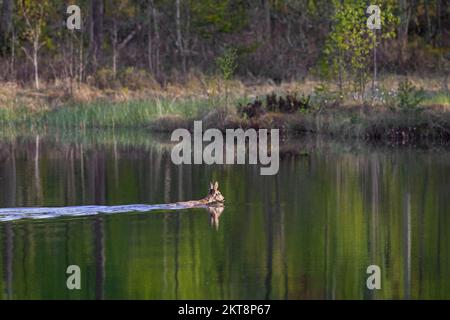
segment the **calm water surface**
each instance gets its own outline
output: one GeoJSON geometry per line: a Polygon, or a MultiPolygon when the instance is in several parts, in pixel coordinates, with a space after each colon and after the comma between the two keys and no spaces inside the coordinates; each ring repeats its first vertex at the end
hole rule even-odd
{"type": "Polygon", "coordinates": [[[222,212],[199,209],[101,214],[83,217],[55,217],[48,219],[18,219],[0,222],[0,298],[5,299],[268,299],[450,299],[450,152],[438,150],[380,148],[319,141],[294,141],[296,148],[308,151],[308,156],[282,159],[279,175],[263,178],[256,166],[175,166],[171,164],[168,144],[146,133],[89,132],[52,134],[29,138],[4,135],[0,139],[0,208],[89,205],[158,204],[201,198],[206,194],[210,180],[219,180],[227,204],[222,212]],[[66,288],[66,267],[73,264],[81,266],[83,289],[71,291],[66,288]],[[366,268],[373,264],[381,267],[382,290],[371,291],[366,288],[366,268]]]}

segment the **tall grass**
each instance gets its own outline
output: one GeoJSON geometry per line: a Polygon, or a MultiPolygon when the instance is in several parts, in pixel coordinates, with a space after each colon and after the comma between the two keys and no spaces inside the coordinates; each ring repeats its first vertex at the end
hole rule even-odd
{"type": "Polygon", "coordinates": [[[154,121],[160,117],[167,115],[175,115],[190,119],[205,113],[215,106],[210,100],[186,99],[179,100],[173,99],[153,99],[151,100],[142,100],[112,103],[104,101],[97,101],[92,103],[68,105],[51,110],[42,112],[35,112],[26,108],[0,108],[0,122],[3,126],[12,125],[18,125],[35,126],[46,125],[58,127],[77,127],[86,128],[90,127],[94,128],[99,127],[145,127],[150,125],[154,121]]]}
{"type": "Polygon", "coordinates": [[[142,127],[149,126],[152,121],[164,115],[179,115],[187,118],[191,118],[212,107],[205,101],[185,100],[180,101],[162,100],[148,100],[144,101],[133,101],[113,104],[105,102],[98,102],[88,105],[77,105],[59,109],[45,115],[44,120],[46,124],[65,127],[75,126],[82,127],[142,127]]]}
{"type": "Polygon", "coordinates": [[[440,106],[444,108],[445,109],[450,109],[450,92],[448,91],[443,91],[430,95],[428,95],[421,105],[425,106],[440,106]]]}
{"type": "Polygon", "coordinates": [[[12,127],[0,130],[0,141],[3,143],[12,143],[18,141],[30,143],[35,143],[35,136],[40,136],[42,141],[44,141],[48,144],[69,146],[75,144],[85,145],[89,147],[97,146],[104,147],[138,148],[146,150],[154,149],[163,150],[168,150],[172,145],[166,134],[157,134],[155,133],[149,134],[148,130],[141,128],[114,128],[81,128],[76,128],[38,127],[25,131],[18,128],[12,127]]]}
{"type": "Polygon", "coordinates": [[[0,123],[1,127],[15,126],[20,124],[25,125],[32,126],[36,124],[42,117],[45,111],[36,111],[29,108],[23,107],[0,107],[0,123]]]}

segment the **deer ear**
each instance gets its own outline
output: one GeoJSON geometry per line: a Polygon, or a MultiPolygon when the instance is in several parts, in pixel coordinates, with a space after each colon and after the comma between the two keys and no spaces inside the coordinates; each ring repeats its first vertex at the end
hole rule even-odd
{"type": "Polygon", "coordinates": [[[219,189],[219,185],[217,181],[216,181],[214,185],[214,190],[218,191],[217,190],[219,189]]]}
{"type": "Polygon", "coordinates": [[[214,188],[214,186],[212,182],[210,182],[210,190],[213,190],[214,188]]]}

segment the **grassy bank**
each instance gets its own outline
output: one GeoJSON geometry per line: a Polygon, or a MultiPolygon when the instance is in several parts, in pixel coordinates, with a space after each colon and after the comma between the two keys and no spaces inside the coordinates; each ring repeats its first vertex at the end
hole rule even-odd
{"type": "Polygon", "coordinates": [[[355,137],[370,140],[380,140],[389,141],[393,143],[415,143],[420,140],[439,141],[446,142],[450,142],[450,113],[438,111],[428,110],[418,113],[413,112],[407,113],[401,113],[383,110],[385,111],[377,112],[376,110],[362,111],[350,110],[352,111],[329,111],[316,115],[310,115],[303,117],[296,117],[289,120],[289,126],[292,131],[301,133],[306,132],[321,133],[344,138],[351,137],[355,137]]]}
{"type": "Polygon", "coordinates": [[[191,128],[194,120],[202,120],[205,128],[279,128],[285,133],[309,133],[324,134],[347,138],[352,137],[407,142],[423,139],[450,141],[450,94],[446,91],[440,91],[436,84],[431,81],[419,83],[429,85],[421,92],[411,81],[406,88],[390,79],[381,84],[375,96],[362,98],[350,94],[340,95],[332,85],[326,85],[311,81],[275,85],[270,83],[246,85],[238,81],[224,82],[216,78],[215,82],[186,84],[182,86],[169,86],[163,91],[134,91],[122,90],[106,91],[88,87],[84,87],[75,92],[69,93],[54,87],[37,91],[5,86],[0,89],[0,124],[2,128],[19,127],[25,130],[40,127],[71,128],[143,128],[155,131],[169,132],[177,128],[191,128]],[[290,100],[294,95],[299,102],[298,107],[290,100]],[[224,95],[223,86],[228,86],[230,94],[224,95]],[[275,106],[270,97],[275,92],[275,106]],[[395,88],[388,90],[381,89],[386,87],[395,88]]]}

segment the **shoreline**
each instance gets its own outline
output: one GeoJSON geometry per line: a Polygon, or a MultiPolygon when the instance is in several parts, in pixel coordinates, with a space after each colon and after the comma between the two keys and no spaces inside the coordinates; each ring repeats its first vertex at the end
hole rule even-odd
{"type": "Polygon", "coordinates": [[[386,111],[381,113],[340,110],[327,111],[317,115],[270,113],[255,119],[248,119],[240,118],[233,114],[225,117],[221,116],[221,109],[212,110],[203,117],[191,117],[185,118],[175,115],[160,116],[143,125],[133,126],[119,124],[115,125],[56,125],[52,123],[39,122],[33,123],[27,122],[4,126],[0,131],[12,130],[27,134],[50,129],[69,131],[76,130],[99,130],[103,131],[116,130],[144,130],[153,134],[170,135],[175,129],[186,129],[192,133],[194,121],[203,121],[203,131],[214,128],[224,132],[228,129],[257,129],[279,129],[281,140],[289,136],[322,136],[344,140],[356,140],[368,143],[380,143],[390,145],[401,145],[434,144],[450,146],[450,112],[425,111],[417,114],[402,114],[386,111]]]}
{"type": "MultiPolygon", "coordinates": [[[[0,90],[0,124],[3,130],[9,128],[19,128],[23,131],[32,131],[37,128],[51,127],[64,129],[79,128],[107,128],[133,129],[140,128],[157,133],[169,133],[178,128],[192,130],[194,121],[202,121],[204,129],[215,128],[223,131],[227,129],[280,129],[281,136],[311,134],[325,135],[345,139],[357,138],[365,141],[380,142],[399,145],[420,143],[427,141],[450,144],[450,93],[446,91],[436,91],[435,83],[430,82],[423,99],[420,104],[405,108],[394,107],[397,96],[387,97],[382,101],[376,96],[371,101],[352,99],[349,92],[345,98],[337,97],[331,82],[325,91],[315,81],[292,82],[279,85],[263,84],[245,85],[239,81],[232,80],[229,85],[230,93],[226,96],[219,89],[211,94],[194,86],[169,86],[167,90],[155,92],[131,91],[122,97],[120,90],[104,91],[90,87],[85,87],[71,98],[64,97],[64,92],[57,93],[55,88],[38,91],[16,87],[12,91],[7,86],[0,90]],[[78,97],[85,91],[84,101],[78,97]]],[[[391,78],[388,83],[380,82],[380,86],[394,86],[391,78]]],[[[224,85],[219,79],[212,87],[224,85]]],[[[405,94],[414,96],[415,89],[405,94]]],[[[419,83],[416,78],[410,83],[419,83]]]]}

